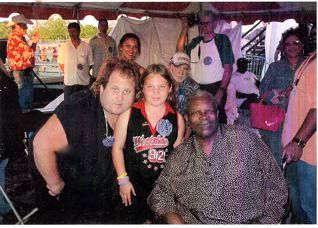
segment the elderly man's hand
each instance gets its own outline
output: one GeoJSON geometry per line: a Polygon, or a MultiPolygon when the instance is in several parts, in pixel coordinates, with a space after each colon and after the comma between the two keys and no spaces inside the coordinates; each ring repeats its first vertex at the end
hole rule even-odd
{"type": "Polygon", "coordinates": [[[283,149],[283,153],[282,158],[286,158],[286,162],[289,163],[299,160],[302,154],[303,151],[304,150],[295,143],[291,142],[290,143],[286,145],[283,149]]]}

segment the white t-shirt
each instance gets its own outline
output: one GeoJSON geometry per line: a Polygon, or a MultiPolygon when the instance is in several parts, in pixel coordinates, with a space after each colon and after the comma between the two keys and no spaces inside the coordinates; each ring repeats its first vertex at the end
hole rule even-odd
{"type": "Polygon", "coordinates": [[[197,83],[202,84],[210,84],[222,80],[224,71],[218,50],[215,43],[215,38],[211,41],[205,44],[202,40],[191,52],[191,67],[192,77],[197,83]],[[199,50],[200,47],[200,59],[198,55],[199,50]]]}
{"type": "MultiPolygon", "coordinates": [[[[241,93],[249,94],[253,94],[259,95],[259,90],[256,85],[255,83],[257,79],[255,74],[254,74],[251,72],[247,71],[243,74],[236,71],[232,75],[229,88],[241,93]]],[[[238,98],[236,99],[237,107],[238,107],[248,98],[238,98]]]]}
{"type": "Polygon", "coordinates": [[[91,48],[87,42],[81,41],[79,46],[76,49],[70,40],[61,46],[58,57],[58,64],[64,64],[64,84],[68,86],[77,85],[88,85],[90,81],[89,70],[89,66],[94,64],[92,52],[91,48]]]}

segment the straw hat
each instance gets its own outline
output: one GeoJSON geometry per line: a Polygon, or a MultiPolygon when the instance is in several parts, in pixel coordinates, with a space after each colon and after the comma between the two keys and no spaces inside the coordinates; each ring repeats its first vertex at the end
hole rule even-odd
{"type": "Polygon", "coordinates": [[[13,26],[17,24],[33,24],[33,22],[25,17],[23,14],[20,14],[12,17],[12,21],[11,22],[7,22],[9,23],[5,26],[9,27],[13,26]]]}

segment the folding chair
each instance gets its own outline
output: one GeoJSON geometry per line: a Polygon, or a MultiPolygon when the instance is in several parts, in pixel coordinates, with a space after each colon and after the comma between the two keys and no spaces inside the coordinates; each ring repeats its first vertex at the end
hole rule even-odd
{"type": "Polygon", "coordinates": [[[0,190],[6,200],[10,206],[15,215],[18,220],[19,221],[15,224],[25,224],[29,219],[32,215],[38,211],[38,208],[35,208],[25,216],[22,219],[21,217],[13,205],[11,201],[5,192],[1,185],[0,186],[0,190]]]}

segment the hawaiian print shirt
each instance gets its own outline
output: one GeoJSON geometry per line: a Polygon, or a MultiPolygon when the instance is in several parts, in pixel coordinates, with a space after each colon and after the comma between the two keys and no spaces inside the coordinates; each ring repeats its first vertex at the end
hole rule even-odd
{"type": "Polygon", "coordinates": [[[181,84],[176,92],[177,108],[178,111],[183,115],[187,114],[186,113],[186,104],[188,99],[194,91],[195,91],[199,89],[199,85],[192,79],[193,78],[187,77],[181,84]]]}
{"type": "Polygon", "coordinates": [[[8,62],[11,70],[24,70],[28,68],[32,67],[35,59],[35,54],[33,49],[27,44],[26,40],[22,34],[17,32],[18,31],[12,31],[7,43],[7,52],[8,62]]]}

